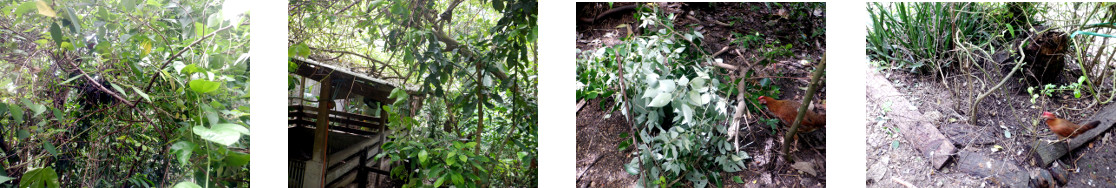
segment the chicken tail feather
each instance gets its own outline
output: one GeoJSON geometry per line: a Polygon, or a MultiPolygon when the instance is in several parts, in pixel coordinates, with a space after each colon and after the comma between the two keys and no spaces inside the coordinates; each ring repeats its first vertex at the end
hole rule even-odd
{"type": "Polygon", "coordinates": [[[1101,121],[1093,121],[1082,125],[1079,132],[1084,132],[1092,129],[1098,126],[1100,122],[1101,121]]]}

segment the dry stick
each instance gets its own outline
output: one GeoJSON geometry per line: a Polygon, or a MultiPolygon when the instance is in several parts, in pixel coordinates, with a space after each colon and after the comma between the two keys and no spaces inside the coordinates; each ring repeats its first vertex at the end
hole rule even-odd
{"type": "MultiPolygon", "coordinates": [[[[712,61],[712,64],[716,66],[734,71],[738,70],[739,68],[733,65],[730,65],[722,62],[712,61]]],[[[715,57],[729,50],[730,49],[727,45],[726,47],[724,47],[719,51],[713,54],[711,57],[715,57]]]]}
{"type": "MultiPolygon", "coordinates": [[[[744,114],[746,110],[746,99],[751,98],[746,96],[747,95],[745,85],[746,80],[742,79],[738,83],[737,87],[738,89],[738,103],[736,107],[736,112],[733,117],[732,126],[730,126],[730,136],[733,141],[734,146],[736,152],[739,152],[739,123],[746,123],[750,121],[744,114]],[[740,121],[741,117],[745,118],[744,121],[740,121]]],[[[743,76],[743,71],[741,71],[740,76],[743,76]]]]}
{"type": "MultiPolygon", "coordinates": [[[[1025,57],[1025,53],[1018,53],[1022,55],[1016,62],[1016,66],[1012,68],[1012,70],[996,85],[987,91],[979,95],[973,102],[970,106],[970,114],[969,123],[975,125],[976,123],[976,107],[982,99],[986,97],[998,89],[1005,84],[1007,80],[1011,79],[1012,75],[1020,69],[1024,63],[1022,62],[1025,57]]],[[[1019,45],[1019,47],[1016,47],[1020,50],[1017,52],[1023,52],[1023,45],[1019,45]]]]}
{"type": "MultiPolygon", "coordinates": [[[[152,77],[147,86],[145,87],[144,92],[149,92],[151,87],[156,79],[159,77],[162,71],[161,70],[165,69],[167,65],[182,54],[188,50],[192,48],[192,47],[224,30],[229,29],[235,25],[231,24],[230,25],[219,29],[211,33],[206,35],[200,39],[197,40],[188,45],[184,48],[166,60],[160,68],[156,72],[152,77]]],[[[133,105],[128,105],[131,106],[133,105]]]]}
{"type": "Polygon", "coordinates": [[[782,152],[784,155],[784,159],[788,161],[790,160],[789,149],[789,145],[790,141],[797,132],[798,129],[806,112],[806,111],[812,100],[814,95],[818,89],[818,83],[822,75],[825,71],[826,63],[826,57],[824,54],[822,60],[814,72],[811,81],[808,86],[805,96],[802,103],[798,109],[797,114],[793,123],[785,137],[782,146],[782,152]]]}
{"type": "Polygon", "coordinates": [[[897,183],[909,188],[913,188],[918,187],[908,182],[903,180],[896,177],[893,177],[890,179],[897,183]]]}

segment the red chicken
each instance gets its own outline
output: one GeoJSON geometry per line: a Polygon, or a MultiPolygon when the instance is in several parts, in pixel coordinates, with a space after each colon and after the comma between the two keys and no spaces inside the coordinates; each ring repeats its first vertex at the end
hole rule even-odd
{"type": "MultiPolygon", "coordinates": [[[[801,104],[799,101],[785,100],[778,100],[764,96],[760,96],[758,99],[760,103],[765,105],[770,112],[789,126],[793,123],[794,119],[798,114],[797,111],[801,104]]],[[[825,127],[826,120],[824,112],[820,113],[808,109],[803,119],[799,128],[800,132],[811,132],[817,129],[825,127]]]]}
{"type": "Polygon", "coordinates": [[[1049,112],[1043,112],[1042,117],[1045,121],[1051,131],[1052,131],[1061,138],[1073,138],[1080,134],[1089,130],[1096,127],[1100,122],[1096,121],[1089,122],[1082,125],[1078,125],[1071,122],[1067,120],[1058,118],[1053,114],[1049,112]]]}

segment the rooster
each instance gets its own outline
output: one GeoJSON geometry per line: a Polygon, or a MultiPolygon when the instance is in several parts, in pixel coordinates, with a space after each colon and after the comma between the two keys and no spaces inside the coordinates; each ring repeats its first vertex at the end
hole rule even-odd
{"type": "Polygon", "coordinates": [[[1055,133],[1061,138],[1073,138],[1084,132],[1096,127],[1100,122],[1098,121],[1094,121],[1088,122],[1082,125],[1075,124],[1067,120],[1058,118],[1051,112],[1043,112],[1042,117],[1045,121],[1051,131],[1055,133]]]}
{"type": "MultiPolygon", "coordinates": [[[[768,110],[787,125],[791,125],[798,114],[797,110],[801,105],[800,101],[784,100],[778,100],[764,96],[758,97],[759,103],[765,105],[768,110]]],[[[820,113],[811,110],[807,110],[799,128],[802,133],[812,132],[817,129],[825,127],[826,120],[824,112],[820,113]]]]}

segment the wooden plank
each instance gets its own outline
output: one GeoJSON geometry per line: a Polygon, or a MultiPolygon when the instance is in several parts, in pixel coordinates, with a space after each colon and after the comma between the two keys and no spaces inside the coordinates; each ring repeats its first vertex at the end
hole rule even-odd
{"type": "Polygon", "coordinates": [[[359,156],[361,152],[367,151],[367,148],[377,145],[380,141],[379,137],[375,136],[369,139],[365,139],[359,143],[354,144],[344,150],[333,153],[330,158],[331,163],[326,167],[331,167],[325,182],[332,182],[340,178],[344,178],[348,174],[355,169],[358,169],[359,163],[355,159],[357,158],[350,158],[354,155],[359,156]],[[349,159],[351,160],[344,160],[349,159]]]}
{"type": "MultiPolygon", "coordinates": [[[[345,118],[354,119],[359,119],[371,121],[375,122],[380,120],[380,118],[370,116],[366,115],[352,113],[339,111],[335,111],[331,110],[331,115],[345,118]]],[[[294,113],[298,111],[295,109],[301,108],[303,112],[308,112],[312,113],[317,111],[317,108],[315,107],[297,105],[289,106],[289,113],[294,113]]]]}
{"type": "Polygon", "coordinates": [[[1097,127],[1080,134],[1076,137],[1071,139],[1066,142],[1053,142],[1046,140],[1037,140],[1031,144],[1032,158],[1031,162],[1044,167],[1048,166],[1054,161],[1069,152],[1093,140],[1112,127],[1116,120],[1116,104],[1109,104],[1097,113],[1083,121],[1079,120],[1069,120],[1078,123],[1096,121],[1102,122],[1097,127]]]}
{"type": "Polygon", "coordinates": [[[1002,187],[1027,187],[1030,180],[1030,176],[1026,170],[1016,165],[1017,163],[1013,161],[1006,161],[995,159],[983,154],[971,151],[959,151],[957,160],[958,170],[965,173],[983,178],[993,183],[993,186],[1002,187]]]}
{"type": "MultiPolygon", "coordinates": [[[[336,123],[335,127],[341,126],[352,127],[362,127],[367,128],[372,131],[379,130],[381,129],[382,125],[378,124],[380,122],[364,122],[353,120],[334,117],[329,117],[330,122],[336,123]]],[[[309,121],[312,120],[316,120],[316,118],[305,118],[309,121]]],[[[307,115],[313,115],[312,113],[307,115]]]]}
{"type": "MultiPolygon", "coordinates": [[[[358,115],[364,117],[359,119],[367,119],[372,122],[361,121],[350,119],[332,116],[332,115],[336,115],[331,113],[329,120],[333,123],[337,123],[338,126],[361,127],[368,128],[369,131],[374,131],[383,129],[383,121],[379,118],[368,116],[358,115]]],[[[289,118],[294,117],[297,119],[316,120],[316,108],[307,107],[305,108],[298,108],[290,107],[297,110],[288,110],[291,111],[288,115],[289,118]],[[304,109],[304,111],[300,111],[296,109],[304,109]]],[[[306,121],[289,121],[289,124],[298,123],[303,123],[306,121]]],[[[335,110],[330,112],[336,112],[335,110]]]]}
{"type": "Polygon", "coordinates": [[[913,108],[915,106],[905,97],[885,78],[874,71],[875,70],[870,68],[866,70],[868,77],[866,77],[867,95],[868,101],[890,101],[892,111],[886,114],[888,118],[893,119],[887,123],[894,125],[900,129],[899,133],[920,152],[929,160],[935,169],[940,169],[950,158],[957,150],[953,143],[932,124],[935,121],[924,118],[921,112],[913,108]]]}
{"type": "Polygon", "coordinates": [[[955,123],[944,126],[940,126],[940,130],[950,138],[952,142],[960,144],[963,146],[986,145],[993,144],[1000,138],[995,131],[988,131],[992,127],[986,126],[977,126],[966,124],[955,123]]]}

